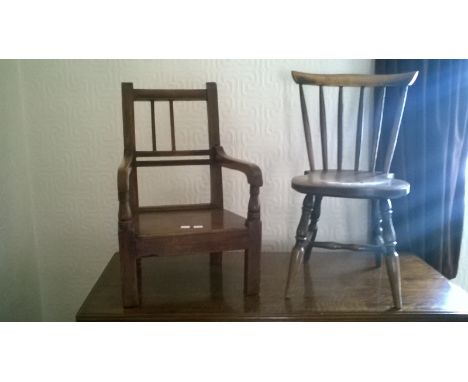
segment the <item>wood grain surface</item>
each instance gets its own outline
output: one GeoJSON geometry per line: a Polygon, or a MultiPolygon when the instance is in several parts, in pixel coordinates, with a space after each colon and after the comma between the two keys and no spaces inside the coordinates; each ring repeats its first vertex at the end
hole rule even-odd
{"type": "Polygon", "coordinates": [[[468,321],[468,294],[450,282],[424,262],[415,256],[402,254],[401,259],[402,291],[405,303],[402,310],[397,311],[392,308],[393,302],[385,267],[376,268],[373,254],[340,251],[312,252],[310,260],[298,274],[292,299],[284,300],[284,289],[289,253],[262,253],[262,266],[261,291],[259,296],[243,297],[243,252],[224,252],[222,265],[210,265],[210,258],[208,254],[143,259],[141,307],[126,309],[122,308],[119,261],[118,256],[114,255],[83,304],[76,316],[77,321],[453,321],[468,321]]]}

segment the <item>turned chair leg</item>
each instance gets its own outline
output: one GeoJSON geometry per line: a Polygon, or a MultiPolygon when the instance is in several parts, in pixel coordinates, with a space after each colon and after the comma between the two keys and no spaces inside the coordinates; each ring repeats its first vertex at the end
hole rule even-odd
{"type": "Polygon", "coordinates": [[[290,287],[296,276],[298,268],[302,263],[306,249],[311,239],[308,228],[312,213],[314,202],[314,195],[307,194],[304,199],[302,210],[302,214],[296,232],[296,242],[291,253],[285,292],[285,298],[289,298],[290,287]]]}
{"type": "Polygon", "coordinates": [[[136,257],[136,252],[134,246],[134,242],[132,233],[128,228],[125,223],[119,223],[119,251],[121,267],[122,293],[123,306],[127,308],[139,306],[140,302],[139,295],[139,273],[142,273],[139,269],[140,264],[136,257]]]}
{"type": "MultiPolygon", "coordinates": [[[[377,245],[382,248],[384,247],[383,233],[382,224],[382,216],[378,199],[372,199],[372,211],[373,217],[372,221],[373,225],[372,228],[373,242],[377,245]]],[[[375,258],[375,266],[380,269],[382,262],[382,253],[383,252],[379,251],[374,254],[375,258]]]]}
{"type": "Polygon", "coordinates": [[[260,245],[255,245],[245,251],[244,264],[244,294],[248,296],[257,295],[259,294],[260,286],[260,245]]]}
{"type": "Polygon", "coordinates": [[[390,200],[382,200],[381,205],[383,216],[383,238],[385,249],[385,258],[393,299],[394,305],[396,309],[402,309],[401,277],[400,272],[399,257],[396,251],[396,236],[392,220],[392,204],[390,200]]]}
{"type": "Polygon", "coordinates": [[[320,217],[321,209],[321,205],[322,197],[318,195],[315,199],[311,216],[311,219],[309,227],[309,234],[311,238],[305,250],[304,257],[304,263],[306,263],[310,260],[311,253],[318,229],[317,224],[320,217]]]}

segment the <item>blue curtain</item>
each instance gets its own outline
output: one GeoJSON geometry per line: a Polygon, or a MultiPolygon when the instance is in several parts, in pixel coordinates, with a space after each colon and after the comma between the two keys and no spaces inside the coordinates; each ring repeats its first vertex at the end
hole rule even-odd
{"type": "Polygon", "coordinates": [[[448,278],[454,278],[457,273],[463,229],[465,189],[465,170],[467,159],[468,143],[468,60],[395,60],[376,60],[376,73],[384,74],[419,70],[419,76],[414,85],[409,89],[406,107],[402,122],[399,138],[391,171],[395,176],[411,183],[411,191],[408,196],[394,201],[394,219],[398,242],[398,251],[410,251],[421,257],[448,278]]]}

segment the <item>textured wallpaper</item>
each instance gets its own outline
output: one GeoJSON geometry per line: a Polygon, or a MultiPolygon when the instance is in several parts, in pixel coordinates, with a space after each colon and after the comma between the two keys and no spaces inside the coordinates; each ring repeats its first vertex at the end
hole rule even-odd
{"type": "MultiPolygon", "coordinates": [[[[116,172],[123,152],[120,82],[133,82],[136,88],[203,88],[208,80],[218,83],[221,141],[229,155],[257,163],[263,170],[264,186],[261,190],[264,250],[291,250],[303,197],[290,188],[291,177],[303,173],[307,164],[300,112],[298,89],[290,75],[291,70],[327,73],[339,72],[371,73],[374,69],[372,60],[198,60],[48,61],[19,61],[20,86],[30,159],[32,194],[32,213],[35,221],[36,255],[42,296],[43,316],[45,320],[71,320],[108,260],[117,249],[117,207],[116,172]]],[[[142,204],[203,202],[209,200],[208,171],[204,167],[184,169],[143,169],[140,187],[142,204]],[[170,181],[166,175],[170,172],[173,177],[170,181]]],[[[368,207],[365,201],[324,199],[318,235],[319,240],[361,241],[366,239],[367,225],[356,221],[367,218],[368,207]]],[[[204,148],[207,141],[205,105],[181,103],[175,106],[176,139],[178,148],[204,148]]],[[[239,214],[247,212],[248,188],[244,175],[223,169],[225,207],[239,214]]],[[[346,163],[350,163],[356,120],[357,101],[348,102],[354,94],[345,92],[345,113],[347,145],[345,152],[346,163]]],[[[137,141],[140,148],[150,148],[149,107],[142,104],[137,109],[137,141]]],[[[168,106],[157,103],[157,137],[162,149],[169,143],[168,106]]],[[[328,140],[335,140],[336,110],[331,106],[338,92],[326,90],[326,105],[329,109],[328,122],[332,130],[328,140]]],[[[309,90],[306,95],[310,103],[311,123],[317,123],[318,94],[309,90]]],[[[369,117],[369,99],[364,114],[369,117]]]]}

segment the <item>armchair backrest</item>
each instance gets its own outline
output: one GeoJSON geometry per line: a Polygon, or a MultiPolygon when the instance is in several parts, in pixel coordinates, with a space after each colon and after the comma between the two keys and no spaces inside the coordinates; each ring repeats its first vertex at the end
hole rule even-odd
{"type": "MultiPolygon", "coordinates": [[[[134,89],[132,83],[122,83],[122,100],[124,147],[124,156],[132,158],[134,167],[163,166],[204,165],[210,165],[211,206],[215,208],[223,208],[221,167],[215,160],[215,154],[213,147],[220,145],[218,104],[216,83],[211,82],[206,84],[206,89],[179,89],[175,90],[161,89],[134,89]],[[208,148],[200,150],[177,150],[174,117],[174,103],[179,101],[205,101],[207,105],[208,148]],[[151,124],[152,150],[140,151],[136,150],[135,127],[135,102],[149,102],[151,112],[151,124]],[[171,150],[158,150],[156,137],[155,102],[165,102],[169,103],[171,139],[171,150]],[[179,159],[182,157],[192,157],[191,159],[179,159]],[[201,157],[200,159],[193,159],[193,157],[201,157]]],[[[138,198],[131,202],[133,208],[138,208],[138,198]]],[[[135,178],[132,182],[134,190],[137,186],[135,178]]]]}
{"type": "Polygon", "coordinates": [[[329,163],[327,129],[324,95],[324,87],[338,87],[337,114],[337,165],[336,170],[343,170],[343,87],[356,87],[360,88],[355,142],[354,171],[360,170],[360,161],[362,152],[363,116],[363,107],[366,88],[375,89],[374,95],[376,108],[374,121],[371,133],[371,147],[369,171],[382,170],[385,174],[389,172],[395,149],[402,117],[405,105],[408,87],[412,85],[417,78],[418,72],[414,72],[385,75],[331,74],[312,74],[293,71],[292,75],[295,82],[299,84],[301,109],[310,170],[316,169],[308,112],[303,89],[304,85],[312,85],[318,87],[319,95],[319,110],[320,146],[322,157],[322,166],[323,170],[331,169],[329,163]],[[393,124],[388,134],[388,140],[384,143],[381,138],[382,124],[387,86],[400,89],[396,107],[390,110],[393,114],[393,124]],[[377,168],[378,163],[382,163],[382,168],[377,168]],[[378,162],[378,155],[382,160],[378,162]]]}

